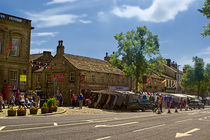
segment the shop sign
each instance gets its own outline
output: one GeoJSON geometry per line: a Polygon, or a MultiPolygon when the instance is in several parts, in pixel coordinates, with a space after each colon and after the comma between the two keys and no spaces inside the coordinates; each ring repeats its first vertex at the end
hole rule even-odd
{"type": "Polygon", "coordinates": [[[20,81],[25,82],[26,82],[26,80],[27,76],[25,75],[20,75],[20,81]]]}
{"type": "Polygon", "coordinates": [[[128,91],[130,89],[128,87],[120,86],[109,86],[109,90],[115,90],[128,91]]]}
{"type": "Polygon", "coordinates": [[[55,75],[54,73],[54,78],[56,78],[58,83],[63,83],[65,80],[65,74],[63,73],[56,73],[55,75]]]}

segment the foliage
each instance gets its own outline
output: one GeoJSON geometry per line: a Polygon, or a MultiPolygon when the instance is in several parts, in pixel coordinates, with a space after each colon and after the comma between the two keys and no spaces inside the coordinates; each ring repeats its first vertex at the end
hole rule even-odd
{"type": "Polygon", "coordinates": [[[12,105],[9,109],[9,110],[14,111],[16,110],[12,105]]]}
{"type": "Polygon", "coordinates": [[[47,108],[48,106],[46,102],[45,101],[42,107],[44,108],[47,108]]]}
{"type": "MultiPolygon", "coordinates": [[[[203,16],[206,16],[208,20],[209,18],[210,20],[210,0],[206,0],[202,8],[203,9],[199,9],[197,10],[203,14],[203,16]]],[[[204,27],[204,33],[202,33],[203,37],[205,37],[209,35],[210,35],[210,24],[209,24],[205,26],[204,27]]]]}
{"type": "Polygon", "coordinates": [[[34,110],[38,110],[38,107],[32,107],[29,109],[34,110]]]}
{"type": "Polygon", "coordinates": [[[196,56],[197,57],[193,57],[194,67],[189,67],[191,66],[187,65],[184,67],[186,69],[186,73],[184,74],[182,79],[182,83],[181,83],[183,87],[187,90],[192,90],[197,91],[198,95],[203,97],[205,92],[208,90],[210,90],[210,64],[207,64],[205,70],[204,68],[204,64],[203,59],[199,58],[196,56]]]}
{"type": "Polygon", "coordinates": [[[48,98],[47,105],[48,107],[55,106],[56,106],[56,98],[54,97],[49,99],[48,98]]]}
{"type": "Polygon", "coordinates": [[[159,52],[159,47],[158,36],[156,35],[152,35],[152,34],[145,26],[143,27],[137,27],[136,30],[132,30],[125,33],[121,33],[116,35],[115,38],[118,42],[118,51],[111,56],[110,62],[112,66],[116,66],[122,68],[125,74],[134,77],[136,80],[136,90],[138,90],[137,87],[139,81],[142,81],[143,77],[144,74],[151,75],[154,71],[159,72],[161,72],[159,68],[158,67],[163,64],[166,63],[164,59],[161,56],[159,52]]]}
{"type": "Polygon", "coordinates": [[[21,105],[18,109],[18,111],[25,111],[27,110],[23,107],[21,105]]]}

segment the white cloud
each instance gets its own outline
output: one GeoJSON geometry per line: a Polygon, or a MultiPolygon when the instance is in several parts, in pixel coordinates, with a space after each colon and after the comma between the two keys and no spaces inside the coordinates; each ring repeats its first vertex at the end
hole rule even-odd
{"type": "Polygon", "coordinates": [[[207,47],[207,48],[197,54],[198,56],[209,55],[210,55],[210,47],[207,47]]]}
{"type": "Polygon", "coordinates": [[[56,50],[52,49],[41,49],[35,48],[37,49],[32,49],[30,50],[30,54],[34,54],[43,53],[43,51],[47,51],[54,52],[56,50]]]}
{"type": "Polygon", "coordinates": [[[103,22],[108,22],[109,20],[109,14],[108,16],[106,12],[106,14],[102,11],[98,12],[97,15],[98,21],[103,22]]]}
{"type": "Polygon", "coordinates": [[[54,37],[59,33],[57,32],[42,32],[38,33],[32,33],[32,36],[39,36],[37,37],[45,36],[49,36],[54,37]]]}
{"type": "Polygon", "coordinates": [[[46,3],[46,5],[56,4],[63,3],[74,2],[78,0],[53,0],[51,1],[46,3]]]}
{"type": "MultiPolygon", "coordinates": [[[[77,22],[80,22],[78,21],[83,19],[81,18],[87,17],[86,14],[79,15],[71,14],[65,14],[63,13],[68,11],[68,8],[66,7],[60,7],[56,8],[48,9],[44,11],[38,12],[25,12],[25,14],[29,16],[27,17],[32,20],[35,25],[35,27],[43,28],[45,27],[49,27],[60,26],[70,24],[77,22]]],[[[88,22],[85,20],[84,20],[84,21],[88,22]]]]}
{"type": "Polygon", "coordinates": [[[88,24],[92,23],[92,21],[88,20],[81,20],[83,19],[79,20],[81,23],[88,24]]]}
{"type": "Polygon", "coordinates": [[[31,44],[37,45],[41,45],[47,42],[48,41],[42,40],[38,40],[40,41],[31,41],[31,44]]]}
{"type": "Polygon", "coordinates": [[[145,9],[141,9],[140,7],[136,6],[122,5],[124,6],[118,7],[116,5],[112,11],[113,14],[122,18],[136,18],[140,21],[154,22],[158,23],[160,22],[164,22],[175,19],[176,15],[180,12],[187,10],[189,6],[195,0],[154,0],[152,4],[149,8],[145,9]]]}

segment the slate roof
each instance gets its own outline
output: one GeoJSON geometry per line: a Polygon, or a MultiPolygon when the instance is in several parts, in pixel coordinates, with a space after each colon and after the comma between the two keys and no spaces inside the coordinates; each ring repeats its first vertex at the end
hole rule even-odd
{"type": "Polygon", "coordinates": [[[32,61],[37,59],[42,56],[44,55],[42,54],[31,54],[29,58],[29,61],[32,61]]]}
{"type": "Polygon", "coordinates": [[[116,68],[110,66],[110,63],[104,60],[97,59],[86,57],[74,55],[68,54],[64,54],[63,56],[73,65],[78,69],[80,70],[91,71],[98,72],[109,73],[116,74],[120,75],[122,71],[120,69],[116,68]]]}

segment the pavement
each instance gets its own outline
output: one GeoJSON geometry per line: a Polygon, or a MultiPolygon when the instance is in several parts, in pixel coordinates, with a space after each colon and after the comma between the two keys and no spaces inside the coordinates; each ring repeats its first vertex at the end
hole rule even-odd
{"type": "MultiPolygon", "coordinates": [[[[129,111],[113,110],[99,109],[93,108],[89,108],[85,106],[81,109],[78,107],[73,108],[71,107],[58,107],[57,112],[42,114],[41,113],[41,109],[39,109],[37,115],[30,115],[29,109],[27,109],[26,116],[28,117],[39,116],[60,115],[58,114],[68,115],[81,115],[85,114],[89,115],[88,114],[92,115],[97,114],[105,114],[122,113],[134,113],[129,111]]],[[[8,116],[7,112],[8,108],[4,109],[3,108],[3,112],[0,112],[0,118],[8,118],[8,116]]],[[[168,114],[167,111],[169,111],[165,108],[163,108],[163,113],[160,114],[168,114]]],[[[187,112],[183,109],[182,111],[178,110],[178,113],[187,112]]],[[[150,112],[150,113],[154,113],[150,110],[146,110],[147,114],[150,112]]],[[[171,113],[175,113],[175,109],[171,109],[171,113]]],[[[205,108],[210,108],[210,106],[205,106],[205,108]]],[[[136,111],[136,113],[137,113],[142,111],[136,111]]],[[[18,107],[16,106],[15,108],[17,109],[18,107]]],[[[15,116],[18,117],[22,117],[20,116],[15,116]]]]}
{"type": "MultiPolygon", "coordinates": [[[[30,117],[35,116],[44,116],[51,115],[62,114],[66,112],[67,111],[65,107],[58,107],[57,110],[57,112],[48,113],[42,114],[41,113],[41,109],[38,109],[38,111],[36,115],[31,115],[30,113],[30,109],[26,109],[26,116],[30,117]]],[[[2,108],[3,112],[0,112],[0,118],[11,117],[16,117],[14,116],[8,116],[8,112],[7,114],[8,108],[6,107],[7,108],[3,109],[2,108]]],[[[18,106],[13,107],[16,109],[18,109],[18,106]]],[[[20,116],[15,116],[18,117],[22,117],[20,116]]]]}

